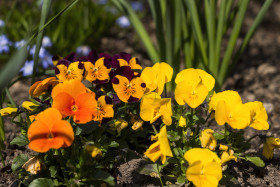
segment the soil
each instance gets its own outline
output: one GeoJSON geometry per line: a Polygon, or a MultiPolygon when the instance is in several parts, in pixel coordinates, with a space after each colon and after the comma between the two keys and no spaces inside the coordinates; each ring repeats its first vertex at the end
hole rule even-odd
{"type": "MultiPolygon", "coordinates": [[[[262,134],[276,137],[280,137],[280,68],[279,64],[280,54],[280,36],[279,32],[280,28],[280,1],[274,1],[263,22],[250,42],[237,67],[226,81],[222,90],[228,89],[235,90],[239,92],[244,102],[253,101],[257,100],[263,102],[269,116],[270,129],[267,131],[257,131],[251,128],[246,128],[245,133],[246,139],[256,134],[262,134]]],[[[225,184],[222,181],[220,186],[280,186],[280,150],[275,150],[274,158],[268,161],[264,159],[266,166],[262,168],[257,167],[247,162],[239,161],[237,163],[233,162],[228,164],[227,172],[237,179],[225,184]]],[[[148,56],[143,46],[138,44],[136,34],[130,29],[129,32],[125,31],[117,33],[113,33],[112,36],[106,37],[101,39],[101,46],[100,50],[112,54],[124,51],[132,54],[140,59],[142,63],[149,64],[148,56]]],[[[16,185],[16,175],[12,173],[11,168],[12,159],[19,154],[23,152],[28,152],[28,149],[22,149],[8,143],[19,133],[19,129],[16,125],[12,124],[6,119],[5,125],[6,137],[6,148],[4,152],[6,167],[2,167],[0,163],[0,186],[11,186],[16,185]]],[[[116,186],[160,186],[156,179],[148,176],[138,174],[136,170],[144,161],[140,159],[135,159],[121,165],[116,169],[114,174],[117,180],[116,186]]],[[[30,83],[26,82],[17,82],[10,90],[15,99],[18,104],[28,98],[28,91],[30,83]]],[[[261,5],[260,1],[251,1],[241,34],[242,38],[245,35],[255,16],[260,9],[261,5]]],[[[253,141],[253,147],[248,151],[261,157],[262,141],[257,138],[253,141]]],[[[147,21],[146,26],[152,30],[154,26],[147,21]]],[[[151,31],[151,38],[156,37],[151,31]]]]}

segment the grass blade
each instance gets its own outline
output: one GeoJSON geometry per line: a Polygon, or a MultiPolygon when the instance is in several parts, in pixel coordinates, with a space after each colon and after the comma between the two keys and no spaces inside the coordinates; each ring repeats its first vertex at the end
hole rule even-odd
{"type": "Polygon", "coordinates": [[[150,57],[153,62],[153,63],[158,62],[159,58],[158,52],[152,42],[147,32],[144,27],[139,18],[135,12],[127,2],[128,1],[122,0],[115,0],[113,1],[112,1],[115,5],[121,11],[127,16],[131,23],[134,27],[137,33],[141,39],[144,45],[145,46],[150,57]]]}
{"type": "Polygon", "coordinates": [[[225,79],[227,74],[227,71],[229,67],[229,63],[232,56],[233,51],[235,47],[236,41],[240,32],[241,26],[242,25],[245,14],[250,0],[243,0],[241,1],[240,2],[240,9],[239,9],[235,20],[233,29],[228,43],[224,57],[222,61],[221,68],[219,74],[218,80],[217,81],[219,85],[221,85],[225,79]]]}
{"type": "Polygon", "coordinates": [[[163,22],[161,5],[159,1],[157,0],[148,0],[149,4],[153,17],[155,21],[156,27],[156,34],[157,40],[159,47],[160,62],[161,61],[165,61],[166,57],[166,45],[164,31],[164,27],[163,22]]]}
{"type": "MultiPolygon", "coordinates": [[[[32,80],[31,84],[33,84],[35,82],[37,67],[38,69],[39,53],[41,47],[43,35],[43,31],[38,34],[38,35],[36,43],[36,47],[34,57],[33,71],[32,76],[32,80]]],[[[42,11],[40,22],[39,29],[41,29],[44,25],[47,19],[47,18],[51,3],[51,0],[46,0],[43,2],[42,11]]]]}
{"type": "Polygon", "coordinates": [[[254,34],[257,28],[262,21],[264,17],[264,16],[268,10],[271,5],[271,4],[273,0],[266,0],[263,5],[261,9],[258,14],[249,30],[246,35],[242,43],[242,44],[235,55],[232,63],[229,70],[232,70],[238,61],[239,61],[241,54],[243,54],[243,53],[247,46],[250,40],[254,34]]]}
{"type": "Polygon", "coordinates": [[[205,69],[208,71],[208,62],[205,49],[205,45],[203,41],[203,37],[201,28],[198,13],[197,8],[195,2],[196,1],[190,0],[185,0],[185,2],[187,6],[189,13],[190,11],[191,23],[194,31],[193,33],[197,44],[200,52],[202,56],[202,61],[205,69]]]}

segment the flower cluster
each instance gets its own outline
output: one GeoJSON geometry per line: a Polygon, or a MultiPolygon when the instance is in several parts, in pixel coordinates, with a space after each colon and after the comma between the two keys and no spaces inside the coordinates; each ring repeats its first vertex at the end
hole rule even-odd
{"type": "MultiPolygon", "coordinates": [[[[150,173],[157,172],[159,177],[164,173],[167,165],[174,169],[171,173],[170,177],[174,176],[174,180],[181,184],[187,180],[192,182],[195,186],[218,186],[223,174],[223,169],[227,162],[243,159],[256,161],[244,153],[245,147],[251,139],[246,141],[242,136],[242,130],[249,127],[259,130],[265,130],[269,128],[267,113],[262,103],[258,101],[243,103],[241,98],[236,91],[228,90],[217,93],[213,91],[215,80],[210,74],[200,69],[184,69],[175,76],[175,86],[174,97],[176,102],[172,103],[172,98],[167,97],[166,85],[173,80],[173,68],[165,62],[159,62],[150,67],[142,68],[138,59],[126,53],[120,53],[112,56],[94,51],[90,51],[87,55],[78,57],[75,52],[63,57],[56,56],[52,58],[55,70],[55,77],[50,77],[34,83],[29,89],[30,101],[23,102],[20,108],[8,108],[0,110],[0,115],[10,115],[14,116],[22,112],[26,112],[27,120],[22,127],[28,142],[29,148],[36,152],[43,153],[50,156],[44,157],[45,163],[58,162],[74,168],[73,175],[83,178],[88,178],[92,173],[85,173],[82,169],[92,164],[92,169],[103,168],[111,168],[120,156],[120,152],[132,152],[136,151],[155,164],[150,173]],[[224,130],[214,130],[209,127],[214,120],[220,126],[225,126],[224,130]],[[57,161],[53,155],[59,155],[63,158],[74,163],[57,161]],[[148,137],[155,142],[150,144],[148,137]],[[201,116],[209,116],[205,119],[201,116]]],[[[269,137],[264,145],[263,150],[264,158],[272,159],[274,149],[280,147],[279,139],[269,137]]],[[[38,153],[32,161],[34,168],[34,175],[42,168],[38,153]]],[[[31,171],[30,167],[25,166],[27,171],[31,171]]]]}

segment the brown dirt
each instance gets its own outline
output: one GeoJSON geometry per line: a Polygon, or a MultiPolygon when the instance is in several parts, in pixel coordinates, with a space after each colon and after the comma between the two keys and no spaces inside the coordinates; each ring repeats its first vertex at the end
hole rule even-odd
{"type": "MultiPolygon", "coordinates": [[[[280,66],[278,65],[280,57],[280,37],[279,33],[280,27],[280,14],[278,10],[280,9],[280,2],[274,1],[262,24],[252,39],[246,51],[242,57],[239,64],[233,74],[227,80],[223,88],[235,90],[239,92],[244,102],[258,100],[263,102],[268,112],[270,128],[269,130],[260,132],[250,128],[246,129],[245,136],[249,137],[257,133],[276,137],[280,137],[280,66]]],[[[228,167],[228,172],[232,175],[236,177],[237,181],[221,185],[222,186],[280,186],[280,150],[275,151],[274,159],[266,162],[265,168],[259,168],[246,162],[230,163],[228,167]]],[[[121,32],[110,37],[102,38],[100,50],[106,52],[113,54],[123,51],[134,54],[145,64],[150,64],[143,46],[136,44],[137,38],[135,33],[130,30],[128,35],[127,32],[121,32]]],[[[117,186],[160,186],[150,177],[138,174],[136,170],[143,162],[143,160],[137,159],[123,164],[118,167],[114,174],[117,179],[117,186]]],[[[13,157],[25,151],[18,147],[9,145],[9,142],[19,133],[19,128],[15,125],[10,123],[6,119],[5,128],[7,137],[6,144],[6,150],[4,151],[6,166],[4,169],[0,163],[0,186],[9,186],[16,180],[16,176],[12,173],[10,168],[13,157]]],[[[11,91],[17,102],[19,104],[28,98],[28,88],[29,84],[25,82],[19,82],[12,87],[11,91]]],[[[253,19],[260,7],[259,1],[252,1],[250,6],[241,35],[244,36],[253,19]]],[[[262,143],[258,138],[253,141],[253,147],[249,151],[261,157],[261,151],[262,143]]]]}

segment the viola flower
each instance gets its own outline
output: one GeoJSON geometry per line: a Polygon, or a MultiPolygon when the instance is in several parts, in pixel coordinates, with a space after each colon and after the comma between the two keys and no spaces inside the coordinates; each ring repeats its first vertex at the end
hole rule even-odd
{"type": "Polygon", "coordinates": [[[104,64],[104,58],[100,58],[94,64],[91,62],[84,62],[85,70],[86,71],[85,75],[85,79],[91,82],[98,81],[103,81],[108,82],[110,78],[109,75],[109,71],[110,73],[111,69],[108,69],[104,64]]]}
{"type": "Polygon", "coordinates": [[[42,112],[37,115],[35,120],[30,126],[27,133],[28,134],[28,138],[30,142],[29,144],[29,148],[37,152],[46,152],[50,149],[52,148],[54,149],[58,149],[62,147],[70,147],[74,139],[74,133],[72,127],[68,121],[62,120],[62,116],[58,110],[53,108],[48,108],[42,112]]]}
{"type": "Polygon", "coordinates": [[[128,124],[125,120],[116,120],[118,121],[114,121],[116,122],[110,126],[115,130],[116,129],[119,134],[124,128],[125,128],[129,125],[128,124]]]}
{"type": "Polygon", "coordinates": [[[140,78],[141,77],[143,79],[147,86],[147,89],[145,93],[148,93],[154,91],[160,95],[161,95],[164,89],[164,87],[165,83],[170,82],[172,78],[173,74],[173,68],[168,64],[164,62],[160,62],[162,63],[157,63],[152,66],[154,67],[146,67],[141,74],[140,78]]]}
{"type": "Polygon", "coordinates": [[[145,94],[142,98],[140,106],[140,117],[145,121],[150,121],[150,124],[154,123],[160,116],[164,124],[169,125],[173,124],[172,123],[172,113],[171,102],[171,98],[165,98],[161,99],[161,98],[157,93],[153,92],[152,92],[148,94],[145,94]]]}
{"type": "Polygon", "coordinates": [[[123,16],[119,17],[116,21],[117,23],[121,28],[125,28],[130,26],[130,22],[128,18],[126,16],[123,16]]]}
{"type": "Polygon", "coordinates": [[[38,81],[33,84],[30,88],[29,90],[29,94],[33,97],[38,97],[46,92],[51,89],[58,84],[58,79],[57,81],[55,77],[51,77],[47,78],[42,81],[38,81]]]}
{"type": "Polygon", "coordinates": [[[28,172],[31,172],[29,173],[36,175],[40,170],[41,172],[42,166],[42,164],[41,164],[39,159],[37,157],[33,157],[29,159],[22,167],[23,168],[28,172]]]}
{"type": "Polygon", "coordinates": [[[34,61],[32,60],[30,61],[26,61],[24,65],[20,70],[20,73],[21,71],[23,76],[28,76],[32,74],[33,70],[34,61]]]}
{"type": "Polygon", "coordinates": [[[80,82],[83,78],[84,66],[81,62],[74,62],[68,65],[66,60],[60,60],[57,65],[55,71],[56,69],[56,76],[60,81],[75,80],[80,80],[80,82]]]}
{"type": "Polygon", "coordinates": [[[233,91],[224,91],[214,95],[211,99],[209,103],[209,108],[215,110],[215,118],[216,122],[220,125],[225,125],[223,124],[227,123],[234,129],[243,129],[247,127],[250,123],[250,111],[248,107],[244,104],[242,104],[242,102],[241,98],[237,92],[233,91]]]}
{"type": "Polygon", "coordinates": [[[157,161],[160,156],[163,165],[166,161],[166,156],[173,157],[172,151],[171,151],[167,135],[166,125],[164,125],[160,130],[160,132],[151,138],[152,141],[157,140],[156,142],[152,144],[144,154],[152,161],[155,162],[157,161]]]}
{"type": "Polygon", "coordinates": [[[61,113],[63,117],[72,116],[75,123],[86,123],[90,121],[95,117],[97,109],[97,103],[95,99],[95,94],[94,92],[90,93],[87,93],[87,90],[83,83],[77,80],[70,80],[72,81],[68,81],[61,83],[54,87],[52,91],[53,104],[52,107],[58,109],[61,113]]]}
{"type": "Polygon", "coordinates": [[[278,138],[268,137],[267,139],[266,137],[266,142],[264,144],[262,154],[266,159],[272,159],[274,150],[276,148],[280,148],[280,139],[278,138]]]}
{"type": "Polygon", "coordinates": [[[217,144],[217,142],[214,136],[213,135],[214,131],[211,129],[204,129],[201,133],[199,137],[200,141],[201,141],[201,145],[203,148],[207,148],[213,151],[213,149],[214,151],[217,144]]]}
{"type": "Polygon", "coordinates": [[[247,105],[250,110],[251,117],[250,126],[251,127],[257,130],[267,130],[269,129],[269,125],[267,121],[268,120],[268,116],[266,110],[263,105],[264,104],[258,101],[253,101],[255,102],[249,102],[244,104],[247,105]]]}
{"type": "Polygon", "coordinates": [[[208,149],[197,148],[193,148],[188,151],[184,154],[184,158],[188,161],[189,165],[186,172],[186,176],[188,180],[192,182],[195,186],[200,187],[212,187],[218,186],[218,184],[222,177],[222,172],[221,161],[217,155],[213,152],[208,149]]]}
{"type": "Polygon", "coordinates": [[[113,106],[111,99],[107,96],[102,96],[98,98],[96,111],[95,116],[93,119],[95,121],[97,121],[101,123],[104,118],[112,118],[114,117],[114,113],[113,106]]]}
{"type": "Polygon", "coordinates": [[[90,52],[90,48],[88,46],[84,45],[80,46],[76,49],[76,51],[77,53],[83,55],[88,55],[90,52]]]}
{"type": "Polygon", "coordinates": [[[130,80],[124,76],[116,75],[112,80],[113,88],[115,91],[120,100],[126,103],[129,102],[135,102],[139,100],[140,100],[144,93],[146,86],[146,85],[140,77],[137,77],[133,78],[130,80]]]}
{"type": "Polygon", "coordinates": [[[85,148],[91,155],[92,158],[96,158],[97,157],[102,156],[102,151],[97,147],[93,145],[86,145],[85,148]]]}
{"type": "Polygon", "coordinates": [[[18,108],[11,107],[8,107],[0,109],[0,115],[3,116],[11,116],[17,112],[18,110],[18,108]]]}
{"type": "Polygon", "coordinates": [[[175,81],[176,85],[175,94],[175,98],[176,102],[180,105],[188,104],[191,108],[196,108],[201,104],[203,103],[207,96],[209,91],[213,89],[215,83],[215,79],[209,74],[202,70],[198,69],[189,68],[184,70],[177,74],[175,81]]]}
{"type": "Polygon", "coordinates": [[[186,121],[186,117],[182,116],[181,116],[179,120],[179,126],[182,127],[186,127],[187,123],[186,121]]]}
{"type": "Polygon", "coordinates": [[[29,101],[25,101],[22,103],[22,107],[29,111],[32,111],[36,109],[39,105],[29,101]]]}
{"type": "Polygon", "coordinates": [[[130,121],[132,124],[132,128],[131,126],[132,130],[136,131],[143,128],[142,127],[144,121],[141,120],[137,115],[131,114],[131,118],[130,121]]]}
{"type": "Polygon", "coordinates": [[[135,57],[133,58],[132,58],[128,61],[127,61],[124,59],[118,59],[120,66],[120,67],[123,66],[130,66],[132,70],[133,69],[142,69],[141,65],[139,63],[137,58],[135,57]]]}
{"type": "Polygon", "coordinates": [[[221,157],[221,163],[222,165],[225,164],[225,163],[230,161],[231,160],[235,160],[235,162],[237,162],[237,158],[238,157],[234,156],[234,151],[232,150],[228,150],[230,151],[223,151],[221,157]]]}

